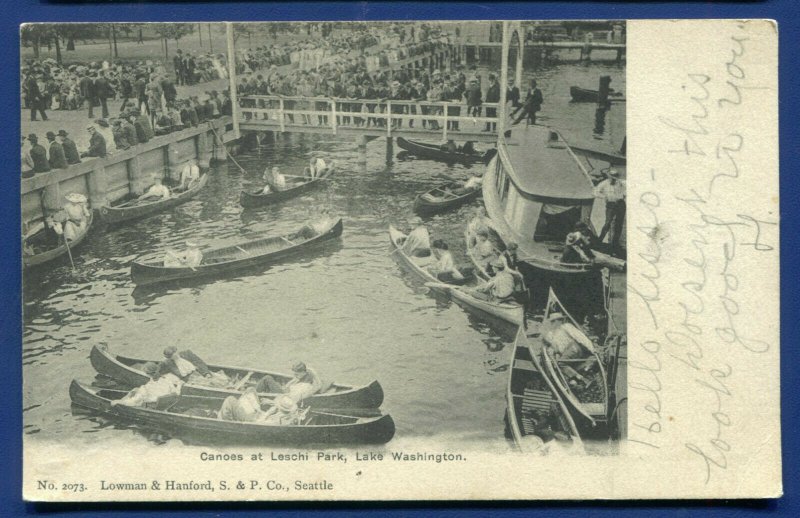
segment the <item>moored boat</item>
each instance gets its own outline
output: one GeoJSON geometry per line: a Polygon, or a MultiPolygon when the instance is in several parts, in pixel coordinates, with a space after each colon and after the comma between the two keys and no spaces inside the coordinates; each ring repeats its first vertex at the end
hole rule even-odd
{"type": "Polygon", "coordinates": [[[420,158],[426,158],[453,163],[485,163],[495,155],[496,149],[490,149],[483,153],[465,153],[458,151],[451,151],[443,150],[439,145],[420,142],[397,137],[397,145],[411,154],[420,158]]]}
{"type": "MultiPolygon", "coordinates": [[[[84,241],[90,230],[93,220],[93,215],[90,213],[85,227],[83,231],[77,235],[75,239],[66,243],[63,235],[59,235],[59,244],[52,248],[29,255],[23,254],[23,265],[27,268],[41,265],[56,259],[64,255],[74,254],[77,247],[84,241]]],[[[45,226],[40,231],[27,239],[26,241],[34,247],[45,246],[39,243],[47,239],[45,226]]]]}
{"type": "MultiPolygon", "coordinates": [[[[599,102],[599,90],[586,89],[576,86],[570,86],[570,95],[573,102],[599,102]]],[[[619,102],[625,100],[620,96],[623,94],[611,91],[609,94],[609,101],[615,101],[619,102]]]]}
{"type": "Polygon", "coordinates": [[[558,357],[549,346],[542,346],[542,358],[547,374],[560,394],[579,425],[587,424],[593,428],[599,425],[606,426],[608,418],[608,390],[607,379],[604,363],[598,353],[596,346],[580,326],[563,306],[552,289],[549,293],[549,299],[545,309],[543,326],[548,326],[547,320],[556,314],[566,319],[563,325],[571,326],[567,333],[580,351],[575,356],[568,358],[558,357]]]}
{"type": "Polygon", "coordinates": [[[167,396],[160,398],[156,404],[139,407],[113,403],[126,395],[126,391],[96,388],[73,380],[69,389],[70,397],[73,404],[108,416],[123,419],[147,430],[154,430],[192,442],[222,444],[226,445],[241,444],[253,445],[330,446],[348,444],[384,444],[394,437],[395,426],[390,414],[380,414],[370,417],[362,417],[311,409],[306,412],[300,424],[284,425],[223,420],[217,417],[224,399],[198,396],[167,396]]]}
{"type": "MultiPolygon", "coordinates": [[[[384,395],[381,385],[376,380],[366,385],[356,386],[334,383],[326,383],[319,392],[303,400],[303,404],[312,407],[332,409],[347,408],[378,408],[382,404],[384,395]]],[[[229,386],[219,387],[188,383],[184,383],[181,389],[181,394],[211,397],[224,397],[241,394],[250,387],[255,387],[262,378],[269,376],[283,385],[291,379],[292,375],[263,370],[228,366],[208,365],[212,371],[224,373],[231,382],[229,386]]],[[[152,379],[140,367],[149,361],[110,354],[106,349],[94,345],[90,354],[90,362],[98,373],[131,387],[143,385],[152,379]]],[[[259,397],[277,397],[277,393],[259,393],[259,397]]]]}
{"type": "Polygon", "coordinates": [[[584,262],[567,262],[562,259],[565,249],[566,235],[573,231],[576,223],[583,220],[597,229],[603,221],[603,210],[593,208],[596,202],[592,180],[584,166],[558,132],[544,126],[533,125],[513,129],[511,135],[501,138],[497,156],[488,164],[483,183],[483,200],[494,229],[503,242],[515,241],[518,245],[520,261],[547,273],[566,274],[585,274],[598,269],[600,265],[584,262]]]}
{"type": "Polygon", "coordinates": [[[516,447],[524,453],[544,453],[552,449],[566,450],[577,453],[583,453],[583,444],[575,423],[562,399],[545,373],[539,361],[540,344],[530,338],[538,335],[535,325],[530,325],[528,331],[520,326],[512,350],[509,370],[509,378],[506,395],[507,408],[506,417],[508,430],[516,447]]]}
{"type": "Polygon", "coordinates": [[[258,265],[263,265],[277,262],[298,254],[328,240],[336,238],[342,234],[343,226],[341,219],[332,219],[326,227],[312,237],[305,237],[302,231],[282,236],[266,237],[237,244],[203,251],[203,261],[198,266],[164,266],[164,261],[160,259],[133,261],[131,269],[131,276],[134,283],[141,286],[180,279],[209,277],[258,265]]]}
{"type": "Polygon", "coordinates": [[[390,239],[393,246],[392,254],[398,256],[404,264],[433,290],[448,294],[460,305],[469,312],[483,317],[487,316],[516,326],[522,325],[524,318],[524,308],[520,304],[513,302],[485,300],[478,298],[471,294],[469,287],[458,286],[441,282],[438,278],[433,275],[419,262],[405,253],[402,248],[402,241],[406,236],[391,225],[389,229],[390,239]]]}
{"type": "Polygon", "coordinates": [[[414,211],[418,214],[424,216],[431,215],[453,209],[469,202],[479,197],[481,193],[481,188],[465,189],[458,184],[451,182],[436,187],[417,196],[414,205],[414,211]]]}
{"type": "Polygon", "coordinates": [[[284,190],[274,191],[264,194],[261,189],[254,191],[242,191],[240,195],[240,204],[244,207],[255,207],[267,205],[290,199],[307,192],[316,187],[323,185],[328,178],[332,175],[333,170],[329,167],[320,175],[314,178],[293,178],[287,179],[287,186],[284,190]]]}
{"type": "Polygon", "coordinates": [[[100,207],[99,212],[101,221],[108,224],[114,224],[144,218],[187,202],[197,195],[205,186],[208,181],[208,174],[202,174],[198,180],[188,188],[182,191],[173,191],[172,195],[166,199],[151,201],[141,200],[138,198],[132,200],[128,200],[117,206],[109,205],[100,207]]]}

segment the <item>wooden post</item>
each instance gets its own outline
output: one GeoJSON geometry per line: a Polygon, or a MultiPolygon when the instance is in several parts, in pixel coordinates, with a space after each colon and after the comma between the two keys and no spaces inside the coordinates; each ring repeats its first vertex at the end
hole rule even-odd
{"type": "Polygon", "coordinates": [[[129,182],[129,189],[132,195],[141,195],[148,186],[149,184],[149,179],[147,174],[142,171],[139,155],[135,155],[127,162],[129,182]]]}
{"type": "MultiPolygon", "coordinates": [[[[502,21],[502,45],[501,58],[500,99],[497,112],[497,121],[498,141],[501,140],[505,131],[506,119],[506,112],[508,69],[508,60],[510,39],[509,30],[509,21],[502,21]]],[[[521,86],[517,85],[518,89],[521,86]]]]}
{"type": "Polygon", "coordinates": [[[197,134],[197,161],[199,167],[205,169],[210,166],[211,153],[209,144],[208,143],[208,135],[205,131],[197,134]]]}
{"type": "Polygon", "coordinates": [[[518,26],[517,32],[519,48],[517,54],[515,74],[515,80],[517,88],[522,89],[522,82],[523,64],[524,50],[525,46],[521,35],[518,26]]]}
{"type": "Polygon", "coordinates": [[[392,122],[392,116],[391,101],[387,101],[386,110],[387,119],[386,117],[387,136],[389,138],[391,138],[392,122]]]}
{"type": "Polygon", "coordinates": [[[443,107],[443,115],[444,119],[443,124],[443,138],[446,142],[448,139],[448,104],[449,104],[446,100],[443,107]]]}
{"type": "Polygon", "coordinates": [[[229,83],[230,95],[232,106],[233,129],[235,139],[240,138],[239,121],[239,108],[237,87],[236,78],[236,59],[233,32],[233,24],[230,22],[226,22],[227,51],[228,55],[228,63],[229,83]]]}
{"type": "Polygon", "coordinates": [[[367,144],[367,139],[366,135],[362,135],[357,137],[358,154],[358,164],[366,164],[367,160],[366,156],[367,144]]]}
{"type": "Polygon", "coordinates": [[[60,183],[57,181],[45,186],[42,190],[42,201],[45,211],[45,217],[50,212],[55,212],[60,210],[63,205],[61,194],[60,183]]]}
{"type": "Polygon", "coordinates": [[[283,98],[279,98],[279,117],[280,131],[283,132],[285,131],[285,121],[284,106],[284,102],[283,98]]]}
{"type": "Polygon", "coordinates": [[[92,170],[87,176],[87,180],[90,203],[91,208],[97,208],[108,205],[109,201],[107,197],[108,183],[104,167],[101,165],[92,170]]]}
{"type": "Polygon", "coordinates": [[[389,165],[392,163],[393,159],[393,137],[389,136],[387,136],[386,143],[386,164],[389,165]]]}
{"type": "Polygon", "coordinates": [[[330,103],[331,109],[331,125],[333,132],[333,134],[337,134],[337,122],[336,118],[337,114],[336,103],[336,99],[331,99],[330,103]]]}

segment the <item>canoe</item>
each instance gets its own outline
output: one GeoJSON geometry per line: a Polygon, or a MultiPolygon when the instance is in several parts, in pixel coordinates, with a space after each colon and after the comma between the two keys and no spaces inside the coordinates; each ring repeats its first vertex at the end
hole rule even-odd
{"type": "Polygon", "coordinates": [[[448,284],[442,282],[405,253],[401,247],[400,242],[406,236],[391,225],[389,229],[390,239],[393,246],[392,254],[399,257],[403,264],[425,282],[427,286],[436,291],[450,295],[455,301],[469,312],[481,317],[489,317],[518,326],[522,325],[524,318],[524,308],[516,302],[500,302],[483,300],[473,296],[468,289],[460,286],[448,284]]]}
{"type": "Polygon", "coordinates": [[[298,254],[323,242],[340,236],[343,228],[342,219],[333,222],[319,234],[309,239],[298,238],[296,233],[283,236],[266,237],[229,246],[203,251],[203,259],[200,265],[193,267],[183,266],[169,267],[163,266],[163,259],[133,261],[131,269],[131,276],[134,283],[140,286],[186,278],[210,277],[258,265],[270,264],[298,254]]]}
{"type": "Polygon", "coordinates": [[[426,158],[448,162],[457,163],[487,163],[496,154],[497,150],[493,148],[488,150],[484,153],[467,154],[459,152],[453,152],[442,150],[439,145],[413,141],[398,137],[397,142],[399,147],[420,158],[426,158]]]}
{"type": "Polygon", "coordinates": [[[569,359],[558,359],[553,355],[550,347],[543,347],[542,356],[547,374],[560,394],[579,425],[587,424],[592,427],[608,422],[608,386],[604,363],[599,356],[596,347],[585,333],[580,325],[563,306],[551,287],[544,315],[545,322],[553,312],[560,312],[566,317],[567,323],[572,325],[583,338],[585,343],[577,340],[581,347],[581,358],[569,359]],[[568,376],[564,371],[572,368],[589,381],[589,385],[585,387],[578,385],[570,385],[568,376]]]}
{"type": "Polygon", "coordinates": [[[217,414],[223,403],[224,399],[180,395],[163,397],[155,404],[137,407],[110,404],[126,395],[126,391],[96,388],[73,380],[69,389],[72,404],[112,417],[116,417],[148,430],[154,430],[192,442],[221,444],[307,446],[315,445],[328,446],[348,444],[383,444],[392,439],[396,427],[390,415],[383,415],[376,411],[372,417],[360,417],[310,409],[302,423],[297,425],[277,425],[262,423],[229,421],[218,419],[217,414]]]}
{"type": "Polygon", "coordinates": [[[255,191],[242,191],[240,195],[240,204],[244,207],[257,207],[279,202],[298,196],[316,187],[323,185],[325,180],[332,176],[333,170],[329,168],[324,171],[322,175],[312,179],[297,179],[292,182],[287,182],[287,188],[280,191],[273,191],[267,194],[263,194],[261,190],[255,191]]]}
{"type": "Polygon", "coordinates": [[[424,216],[431,215],[458,207],[475,199],[482,194],[482,189],[479,187],[460,195],[455,194],[447,190],[458,187],[456,184],[451,182],[436,187],[417,196],[414,205],[414,211],[418,214],[424,216]]]}
{"type": "Polygon", "coordinates": [[[100,219],[107,224],[114,224],[143,218],[179,205],[188,201],[194,197],[204,188],[208,181],[208,174],[202,174],[196,183],[188,189],[173,194],[170,198],[163,200],[137,202],[138,199],[130,201],[118,206],[104,206],[99,209],[100,219]]]}
{"type": "MultiPolygon", "coordinates": [[[[377,380],[366,385],[356,386],[334,383],[329,383],[318,393],[304,400],[303,405],[322,408],[379,408],[383,401],[384,394],[381,386],[377,380]]],[[[254,387],[266,375],[272,376],[279,383],[286,383],[293,377],[289,374],[246,368],[215,365],[208,365],[212,371],[223,371],[234,384],[228,387],[215,387],[186,383],[182,386],[181,394],[210,397],[224,397],[240,394],[250,387],[254,387]]],[[[131,358],[120,355],[113,355],[105,349],[95,345],[90,352],[90,362],[97,372],[130,387],[140,386],[150,381],[150,377],[136,367],[149,361],[148,360],[131,358]]],[[[259,397],[274,397],[278,395],[274,393],[259,393],[259,397]]]]}
{"type": "MultiPolygon", "coordinates": [[[[509,371],[509,378],[506,396],[507,407],[506,418],[508,429],[515,445],[522,453],[544,453],[552,449],[566,450],[577,453],[583,453],[583,444],[577,428],[564,402],[544,372],[539,360],[538,344],[530,339],[539,333],[520,327],[513,345],[509,371]]],[[[529,329],[536,328],[532,324],[529,329]]]]}
{"type": "MultiPolygon", "coordinates": [[[[60,244],[56,247],[33,255],[27,256],[23,255],[23,265],[26,267],[32,267],[46,263],[68,254],[67,246],[64,242],[63,236],[60,236],[60,244]]],[[[74,255],[77,247],[84,241],[90,230],[93,220],[93,214],[90,213],[85,230],[81,233],[73,240],[69,242],[69,251],[74,255]]],[[[43,230],[28,239],[35,244],[38,239],[46,237],[44,228],[43,230]]]]}
{"type": "MultiPolygon", "coordinates": [[[[586,89],[576,86],[570,86],[570,94],[573,102],[599,102],[599,91],[597,90],[586,89]]],[[[625,101],[621,97],[621,93],[610,91],[609,94],[609,101],[625,101]]]]}

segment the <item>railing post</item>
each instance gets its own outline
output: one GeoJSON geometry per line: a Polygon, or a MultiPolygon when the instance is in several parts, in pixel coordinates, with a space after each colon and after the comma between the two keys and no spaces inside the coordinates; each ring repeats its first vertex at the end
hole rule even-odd
{"type": "Polygon", "coordinates": [[[446,101],[443,110],[444,121],[443,128],[443,138],[446,142],[447,141],[448,133],[448,104],[446,101]]]}
{"type": "Polygon", "coordinates": [[[337,134],[337,123],[336,119],[337,115],[336,104],[336,100],[337,99],[333,98],[330,103],[331,109],[331,125],[333,132],[333,134],[337,134]]]}
{"type": "Polygon", "coordinates": [[[285,121],[284,106],[284,102],[283,98],[279,98],[279,109],[280,131],[283,132],[285,131],[285,121]]]}
{"type": "Polygon", "coordinates": [[[387,101],[387,107],[386,112],[387,116],[386,120],[387,130],[387,137],[391,137],[392,123],[392,111],[391,100],[387,101]]]}

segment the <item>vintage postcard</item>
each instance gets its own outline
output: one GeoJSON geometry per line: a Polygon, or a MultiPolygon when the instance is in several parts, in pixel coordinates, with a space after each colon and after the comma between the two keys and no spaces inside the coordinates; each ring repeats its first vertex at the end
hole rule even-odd
{"type": "Polygon", "coordinates": [[[780,446],[777,24],[768,20],[517,20],[498,21],[25,24],[20,28],[21,200],[23,270],[23,496],[32,501],[362,500],[772,498],[782,495],[780,446]]]}

